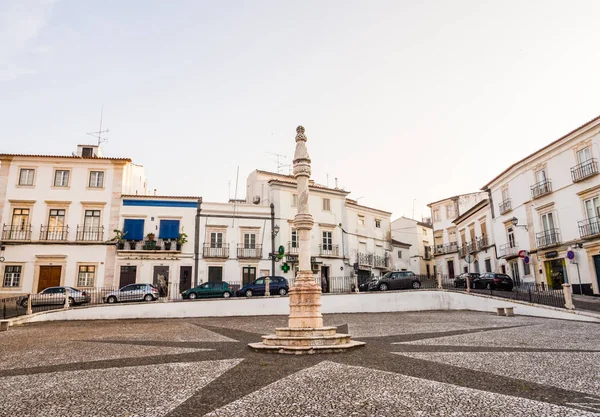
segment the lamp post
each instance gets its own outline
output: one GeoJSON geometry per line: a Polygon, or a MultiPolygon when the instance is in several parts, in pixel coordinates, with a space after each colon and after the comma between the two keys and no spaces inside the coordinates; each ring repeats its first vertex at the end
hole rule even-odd
{"type": "MultiPolygon", "coordinates": [[[[271,276],[275,276],[275,264],[276,260],[275,243],[275,239],[280,229],[279,225],[275,225],[275,217],[274,204],[272,203],[270,204],[271,212],[271,251],[270,255],[271,261],[271,276]]],[[[270,277],[267,277],[265,284],[265,296],[270,296],[270,277]]]]}

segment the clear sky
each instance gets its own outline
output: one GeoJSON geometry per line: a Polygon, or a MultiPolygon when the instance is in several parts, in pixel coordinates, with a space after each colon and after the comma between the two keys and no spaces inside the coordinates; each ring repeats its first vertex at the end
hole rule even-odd
{"type": "Polygon", "coordinates": [[[305,125],[315,181],[334,186],[334,178],[364,204],[411,217],[415,199],[415,217],[429,214],[426,203],[460,193],[475,191],[512,163],[600,114],[600,1],[481,1],[332,1],[158,1],[0,0],[0,152],[70,154],[78,143],[94,142],[86,133],[99,129],[100,108],[104,105],[104,126],[110,131],[102,152],[109,156],[126,156],[145,166],[150,186],[162,194],[202,195],[208,201],[224,201],[233,196],[237,166],[240,170],[238,198],[244,196],[246,176],[254,169],[276,170],[275,153],[287,155],[286,164],[292,161],[296,125],[305,125]]]}

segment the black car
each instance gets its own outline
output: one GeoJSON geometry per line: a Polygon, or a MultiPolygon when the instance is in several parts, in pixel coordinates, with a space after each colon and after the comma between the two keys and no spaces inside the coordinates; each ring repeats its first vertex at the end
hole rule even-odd
{"type": "Polygon", "coordinates": [[[472,288],[479,289],[486,289],[491,290],[496,289],[500,289],[508,291],[512,291],[514,285],[513,281],[510,276],[505,274],[495,273],[482,273],[480,277],[474,280],[473,283],[472,288]]]}
{"type": "MultiPolygon", "coordinates": [[[[263,296],[266,291],[266,277],[260,277],[245,285],[237,291],[236,295],[249,297],[256,296],[263,296]]],[[[276,276],[270,276],[269,289],[269,294],[284,296],[288,293],[289,289],[288,281],[284,277],[276,276]]]]}
{"type": "Polygon", "coordinates": [[[370,282],[368,287],[369,291],[374,291],[378,290],[381,291],[403,289],[419,289],[421,286],[419,279],[412,271],[397,271],[395,272],[388,272],[383,276],[370,282]]]}
{"type": "Polygon", "coordinates": [[[479,278],[481,274],[479,273],[464,273],[457,276],[454,280],[454,287],[459,288],[466,288],[466,282],[467,276],[469,277],[470,285],[471,288],[475,288],[473,286],[473,282],[479,278]]]}

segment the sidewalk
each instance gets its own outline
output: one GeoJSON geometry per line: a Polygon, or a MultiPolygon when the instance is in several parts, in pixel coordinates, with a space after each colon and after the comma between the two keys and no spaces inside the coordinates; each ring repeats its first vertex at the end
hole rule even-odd
{"type": "Polygon", "coordinates": [[[573,302],[577,310],[587,310],[591,311],[600,312],[600,297],[595,296],[591,296],[579,295],[573,294],[573,302]]]}

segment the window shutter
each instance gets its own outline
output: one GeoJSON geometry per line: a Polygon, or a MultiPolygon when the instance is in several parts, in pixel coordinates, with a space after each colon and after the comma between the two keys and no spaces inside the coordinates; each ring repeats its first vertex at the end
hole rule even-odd
{"type": "Polygon", "coordinates": [[[124,225],[123,232],[126,233],[123,238],[126,240],[135,240],[139,241],[143,240],[144,232],[144,219],[124,219],[124,225]]]}
{"type": "Polygon", "coordinates": [[[159,230],[159,238],[164,239],[177,239],[179,235],[179,220],[161,220],[159,230]]]}

